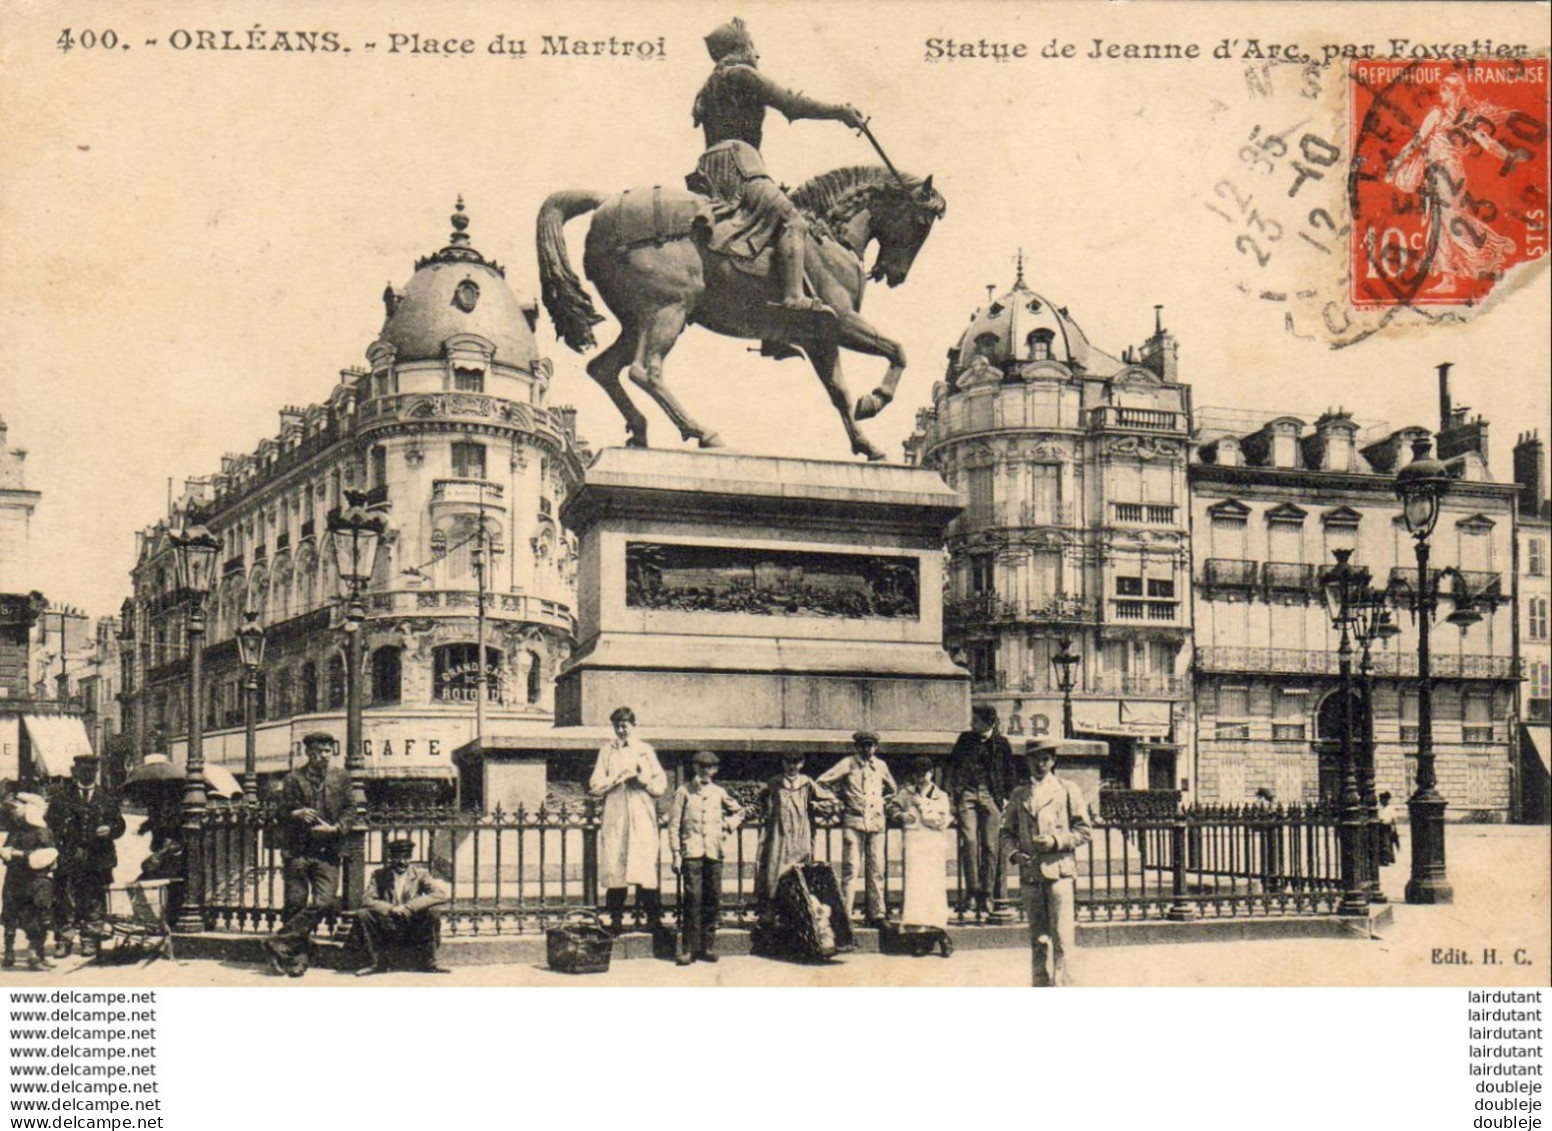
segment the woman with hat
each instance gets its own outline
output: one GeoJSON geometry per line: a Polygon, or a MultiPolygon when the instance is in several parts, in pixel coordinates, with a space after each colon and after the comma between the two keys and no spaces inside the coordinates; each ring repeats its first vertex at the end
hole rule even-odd
{"type": "Polygon", "coordinates": [[[667,778],[652,747],[634,736],[636,718],[630,707],[620,707],[610,716],[615,738],[601,749],[589,783],[589,792],[603,800],[599,840],[599,883],[604,887],[611,929],[618,934],[623,928],[623,916],[628,886],[637,885],[637,908],[644,913],[652,930],[661,924],[661,906],[658,871],[660,858],[657,810],[654,800],[667,792],[667,778]]]}
{"type": "MultiPolygon", "coordinates": [[[[945,832],[949,823],[949,803],[947,795],[932,781],[933,761],[927,756],[918,756],[910,761],[905,784],[889,798],[887,806],[890,817],[903,828],[904,899],[900,923],[903,930],[929,928],[943,933],[949,923],[945,881],[945,832]]],[[[953,950],[945,932],[939,942],[946,958],[953,950]]]]}

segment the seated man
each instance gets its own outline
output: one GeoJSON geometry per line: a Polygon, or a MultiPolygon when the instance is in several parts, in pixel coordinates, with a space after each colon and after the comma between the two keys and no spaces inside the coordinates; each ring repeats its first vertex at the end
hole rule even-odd
{"type": "Polygon", "coordinates": [[[362,977],[391,970],[390,957],[395,950],[409,950],[414,955],[412,969],[429,973],[447,973],[436,961],[440,935],[440,916],[435,909],[451,900],[450,887],[423,866],[411,862],[415,847],[410,839],[395,839],[387,845],[388,864],[372,874],[362,909],[355,916],[356,943],[366,951],[371,963],[355,972],[362,977]]]}

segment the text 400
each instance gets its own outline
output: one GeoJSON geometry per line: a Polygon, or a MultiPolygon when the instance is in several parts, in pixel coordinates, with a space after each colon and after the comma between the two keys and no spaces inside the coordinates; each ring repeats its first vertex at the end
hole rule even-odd
{"type": "Polygon", "coordinates": [[[105,29],[100,32],[88,29],[77,34],[70,27],[63,29],[55,45],[63,52],[68,52],[74,48],[91,49],[96,48],[113,49],[119,46],[119,38],[113,29],[105,29]]]}

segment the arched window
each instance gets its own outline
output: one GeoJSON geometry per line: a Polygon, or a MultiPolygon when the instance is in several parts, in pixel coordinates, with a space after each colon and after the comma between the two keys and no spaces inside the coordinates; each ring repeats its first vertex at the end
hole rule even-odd
{"type": "Polygon", "coordinates": [[[328,690],[327,708],[338,709],[345,705],[346,691],[346,670],[344,658],[337,653],[330,657],[328,664],[328,690]]]}
{"type": "Polygon", "coordinates": [[[1055,334],[1049,329],[1035,329],[1028,335],[1027,342],[1030,361],[1048,360],[1052,358],[1053,354],[1052,348],[1055,334]]]}
{"type": "Polygon", "coordinates": [[[372,700],[374,704],[387,704],[398,703],[401,698],[401,649],[396,646],[385,646],[376,650],[372,657],[372,700]]]}
{"type": "Polygon", "coordinates": [[[318,675],[316,665],[311,661],[306,661],[301,667],[299,704],[301,712],[308,713],[319,710],[319,696],[318,675]]]}
{"type": "MultiPolygon", "coordinates": [[[[439,701],[472,702],[476,696],[478,671],[476,661],[477,645],[470,643],[446,645],[438,648],[433,652],[434,670],[434,697],[439,701]]],[[[502,657],[499,650],[486,646],[487,701],[504,702],[501,674],[502,657]]]]}
{"type": "Polygon", "coordinates": [[[529,705],[538,705],[540,701],[542,688],[542,667],[539,655],[530,649],[526,654],[527,661],[526,682],[526,700],[529,705]]]}

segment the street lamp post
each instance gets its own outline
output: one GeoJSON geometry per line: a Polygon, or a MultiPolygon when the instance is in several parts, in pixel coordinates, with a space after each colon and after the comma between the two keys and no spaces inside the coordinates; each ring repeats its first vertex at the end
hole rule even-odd
{"type": "Polygon", "coordinates": [[[212,587],[220,544],[203,525],[174,531],[170,538],[174,549],[178,586],[189,602],[187,631],[189,662],[185,781],[182,809],[186,871],[185,889],[176,927],[187,934],[204,930],[204,882],[202,828],[207,801],[204,777],[202,695],[202,662],[205,632],[204,601],[212,587]]]}
{"type": "Polygon", "coordinates": [[[1357,768],[1358,787],[1366,819],[1366,834],[1363,841],[1366,882],[1370,903],[1388,902],[1380,889],[1380,839],[1384,832],[1379,823],[1379,807],[1376,788],[1372,646],[1376,640],[1387,641],[1400,633],[1388,609],[1388,593],[1366,588],[1355,608],[1353,630],[1360,648],[1359,675],[1364,714],[1357,768]]]}
{"type": "Polygon", "coordinates": [[[258,683],[258,673],[262,664],[266,640],[264,629],[258,623],[258,612],[247,609],[244,623],[235,634],[240,657],[246,674],[244,712],[245,726],[245,755],[243,788],[245,805],[257,806],[256,765],[256,734],[258,683]]]}
{"type": "Polygon", "coordinates": [[[1059,651],[1051,657],[1058,688],[1063,694],[1063,738],[1070,739],[1074,737],[1074,726],[1072,706],[1072,693],[1076,681],[1077,667],[1081,661],[1081,657],[1072,651],[1072,639],[1064,636],[1058,639],[1059,651]]]}
{"type": "Polygon", "coordinates": [[[362,628],[366,614],[362,593],[372,577],[384,530],[383,518],[366,510],[364,492],[345,491],[346,508],[330,515],[328,525],[332,534],[337,570],[346,598],[345,630],[347,643],[346,704],[346,752],[345,767],[350,776],[353,802],[359,824],[350,833],[350,852],[345,888],[349,908],[359,907],[364,888],[364,830],[359,821],[366,804],[361,687],[363,652],[362,628]]]}
{"type": "Polygon", "coordinates": [[[1342,894],[1338,910],[1341,915],[1365,915],[1368,908],[1368,884],[1365,876],[1363,838],[1366,821],[1357,781],[1352,712],[1352,629],[1356,620],[1355,610],[1363,600],[1369,577],[1368,568],[1350,565],[1351,549],[1334,550],[1336,564],[1325,571],[1321,578],[1321,587],[1333,625],[1339,632],[1338,652],[1341,708],[1339,822],[1339,848],[1342,894]]]}
{"type": "Polygon", "coordinates": [[[1431,441],[1421,437],[1413,443],[1413,460],[1396,475],[1395,491],[1402,505],[1404,521],[1416,544],[1417,581],[1413,593],[1412,607],[1419,627],[1418,660],[1418,741],[1416,791],[1408,802],[1411,843],[1411,875],[1406,888],[1406,902],[1420,904],[1445,904],[1453,902],[1453,892],[1446,873],[1444,815],[1447,803],[1438,792],[1433,750],[1430,639],[1433,615],[1437,606],[1437,589],[1429,570],[1429,538],[1438,520],[1442,498],[1450,483],[1443,463],[1431,457],[1431,441]]]}

